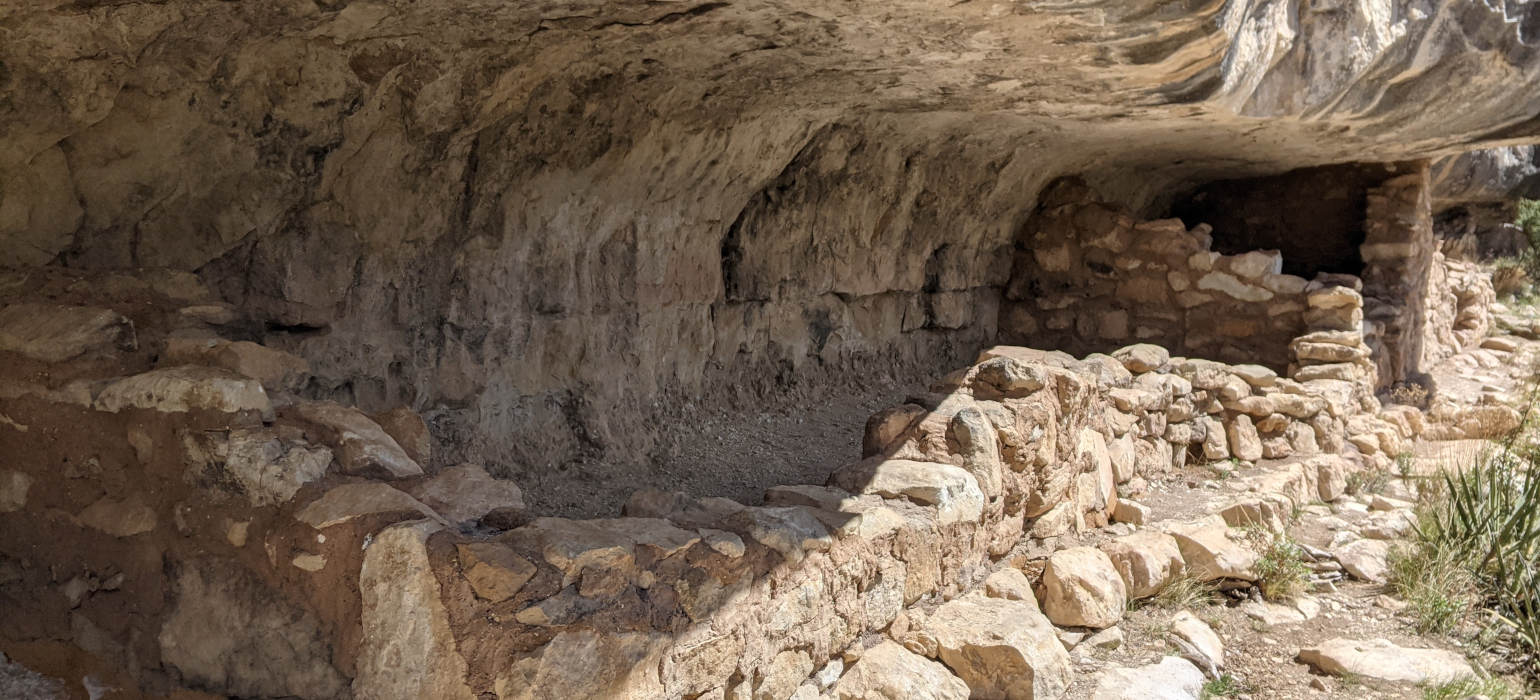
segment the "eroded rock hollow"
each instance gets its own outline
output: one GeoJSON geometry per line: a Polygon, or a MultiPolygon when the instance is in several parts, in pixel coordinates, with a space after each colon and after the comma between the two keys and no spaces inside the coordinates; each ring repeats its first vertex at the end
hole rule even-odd
{"type": "MultiPolygon", "coordinates": [[[[0,563],[0,650],[68,683],[251,697],[791,697],[900,697],[910,674],[943,697],[1060,697],[1074,680],[1052,626],[1099,627],[1095,600],[1056,592],[1051,562],[1002,579],[989,570],[1061,535],[1143,518],[1128,488],[1200,459],[1271,463],[1255,482],[1303,501],[1338,499],[1345,473],[1384,466],[1417,434],[1486,438],[1517,419],[1505,405],[1459,406],[1427,398],[1434,366],[1479,347],[1493,327],[1491,282],[1435,239],[1534,183],[1532,146],[1540,137],[1540,5],[1524,2],[814,2],[78,2],[0,7],[0,563]],[[1006,614],[1025,620],[983,666],[970,632],[1006,614]],[[1415,409],[1380,399],[1421,389],[1415,409]]],[[[1205,523],[1177,535],[1179,559],[1200,560],[1205,523]]],[[[1104,577],[1141,597],[1162,584],[1104,577]]]]}

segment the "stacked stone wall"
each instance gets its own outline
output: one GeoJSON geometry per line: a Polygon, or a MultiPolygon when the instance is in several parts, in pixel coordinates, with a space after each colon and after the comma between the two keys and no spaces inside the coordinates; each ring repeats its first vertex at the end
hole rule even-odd
{"type": "MultiPolygon", "coordinates": [[[[1191,462],[1281,460],[1266,477],[1311,498],[1340,489],[1345,468],[1389,462],[1409,433],[1404,416],[1334,394],[1332,379],[1294,380],[1262,367],[1171,356],[1157,345],[1135,345],[1078,359],[1062,352],[1003,345],[868,422],[860,460],[836,469],[826,483],[771,487],[761,506],[652,490],[633,494],[620,517],[585,521],[526,514],[518,487],[473,465],[437,462],[421,422],[405,410],[370,417],[351,408],[294,396],[308,370],[301,360],[258,345],[218,337],[230,310],[205,301],[175,302],[156,296],[164,315],[55,304],[47,313],[0,317],[0,339],[22,373],[8,379],[0,396],[0,450],[23,456],[0,472],[0,549],[9,573],[0,587],[17,605],[0,627],[5,653],[30,663],[49,658],[36,650],[75,646],[125,662],[112,680],[163,693],[180,686],[228,694],[366,698],[573,697],[686,698],[789,697],[813,677],[844,683],[883,637],[940,662],[927,611],[934,603],[959,598],[1007,559],[1031,570],[1023,545],[1047,551],[1066,533],[1144,518],[1136,499],[1150,479],[1191,462]],[[55,423],[70,425],[69,440],[46,437],[55,423]]],[[[1344,296],[1326,286],[1306,294],[1306,303],[1344,296]]]]}
{"type": "Polygon", "coordinates": [[[1422,363],[1428,296],[1427,284],[1433,267],[1433,256],[1437,248],[1433,236],[1427,162],[1422,162],[1412,172],[1394,177],[1368,192],[1365,217],[1366,240],[1360,250],[1365,263],[1363,275],[1367,328],[1374,354],[1380,363],[1378,382],[1380,388],[1418,376],[1422,363]]]}
{"type": "Polygon", "coordinates": [[[1290,360],[1286,345],[1306,329],[1305,279],[1281,273],[1283,261],[1276,249],[1224,256],[1213,251],[1211,229],[1203,223],[1190,228],[1177,219],[1138,221],[1114,206],[1101,202],[1081,183],[1067,179],[1052,186],[1018,238],[1012,277],[1001,311],[999,330],[1001,340],[1080,353],[1114,348],[1132,342],[1151,342],[1181,353],[1227,361],[1258,363],[1282,372],[1290,360]]]}

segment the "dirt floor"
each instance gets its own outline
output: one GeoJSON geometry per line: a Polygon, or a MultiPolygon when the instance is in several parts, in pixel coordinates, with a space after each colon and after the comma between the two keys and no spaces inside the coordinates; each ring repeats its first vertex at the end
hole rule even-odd
{"type": "Polygon", "coordinates": [[[739,408],[687,404],[659,427],[660,437],[645,471],[618,470],[606,461],[571,465],[566,470],[519,476],[517,480],[533,513],[571,517],[617,517],[629,494],[645,488],[682,491],[698,496],[720,496],[750,505],[762,503],[765,489],[776,485],[799,484],[821,485],[838,468],[861,458],[860,452],[866,419],[879,410],[902,402],[905,396],[923,391],[929,378],[917,370],[894,377],[841,382],[769,399],[757,405],[739,408]]]}
{"type": "MultiPolygon", "coordinates": [[[[1478,637],[1480,626],[1467,626],[1451,636],[1417,634],[1413,617],[1391,598],[1389,586],[1345,580],[1336,583],[1333,590],[1316,590],[1306,595],[1320,604],[1321,612],[1313,619],[1270,627],[1247,615],[1240,606],[1246,601],[1215,592],[1196,604],[1175,608],[1153,599],[1133,603],[1119,626],[1125,641],[1115,649],[1096,649],[1080,644],[1071,653],[1077,673],[1067,698],[1089,698],[1103,669],[1152,664],[1177,651],[1166,639],[1173,616],[1185,608],[1211,626],[1223,639],[1227,664],[1224,671],[1237,679],[1240,698],[1289,700],[1303,698],[1422,698],[1424,689],[1403,684],[1372,684],[1364,681],[1323,675],[1295,659],[1300,650],[1341,636],[1356,639],[1384,638],[1406,647],[1451,649],[1489,668],[1501,667],[1501,661],[1458,639],[1478,637]]],[[[1216,511],[1215,506],[1236,496],[1235,481],[1214,478],[1211,465],[1191,465],[1152,483],[1141,502],[1151,506],[1154,522],[1198,517],[1216,511]]],[[[1336,531],[1324,524],[1337,517],[1357,519],[1348,509],[1317,505],[1304,512],[1288,531],[1294,540],[1325,549],[1336,531]]],[[[1425,444],[1424,452],[1442,457],[1473,454],[1479,441],[1425,444]]],[[[1066,537],[1057,546],[1092,545],[1126,531],[1116,524],[1107,530],[1066,537]]]]}

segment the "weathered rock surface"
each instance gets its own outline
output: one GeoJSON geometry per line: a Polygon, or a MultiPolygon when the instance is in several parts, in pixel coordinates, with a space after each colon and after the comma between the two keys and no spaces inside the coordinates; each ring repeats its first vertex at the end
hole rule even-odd
{"type": "Polygon", "coordinates": [[[1397,682],[1438,684],[1456,680],[1475,677],[1475,672],[1467,661],[1459,654],[1441,649],[1424,649],[1400,647],[1383,638],[1360,641],[1337,637],[1324,643],[1318,647],[1301,649],[1297,659],[1324,672],[1341,676],[1350,675],[1368,679],[1397,682]]]}
{"type": "Polygon", "coordinates": [[[1389,572],[1387,560],[1391,547],[1390,543],[1383,540],[1366,538],[1353,541],[1333,549],[1332,554],[1352,576],[1361,580],[1377,583],[1385,583],[1389,572]]]}
{"type": "Polygon", "coordinates": [[[939,659],[967,684],[973,696],[1024,700],[1061,697],[1069,684],[1072,673],[1067,652],[1054,636],[1052,626],[1031,600],[1014,601],[971,595],[944,604],[918,622],[918,633],[935,643],[939,659]]]}
{"type": "Polygon", "coordinates": [[[91,528],[116,537],[127,537],[151,531],[155,528],[158,520],[155,510],[138,494],[132,494],[127,497],[120,499],[109,496],[104,496],[82,510],[77,517],[81,523],[91,528]]]}
{"type": "Polygon", "coordinates": [[[295,518],[317,529],[322,529],[361,517],[384,514],[418,516],[426,516],[436,520],[440,517],[429,508],[406,493],[385,484],[376,482],[337,485],[298,511],[295,518]]]}
{"type": "Polygon", "coordinates": [[[452,522],[469,523],[488,518],[510,518],[525,510],[522,492],[512,481],[491,477],[480,465],[464,464],[443,470],[425,482],[408,489],[409,493],[452,522]]]}
{"type": "Polygon", "coordinates": [[[426,548],[426,540],[440,525],[424,521],[395,525],[381,532],[366,551],[359,577],[359,590],[362,601],[362,623],[359,665],[352,687],[354,695],[385,700],[430,697],[450,700],[475,698],[466,683],[467,667],[458,650],[426,548]]]}
{"type": "MultiPolygon", "coordinates": [[[[365,410],[433,404],[468,427],[465,439],[486,464],[520,464],[519,482],[602,452],[640,471],[655,455],[664,396],[754,398],[772,372],[800,381],[877,356],[946,361],[990,341],[1004,269],[978,262],[1004,246],[1048,179],[1074,170],[1095,172],[1131,200],[1180,184],[1353,160],[1388,162],[1535,136],[1537,79],[1529,15],[1519,5],[1465,1],[1424,11],[1407,2],[1352,4],[1323,13],[1294,12],[1288,3],[1045,5],[1023,13],[861,1],[831,10],[820,3],[657,5],[415,3],[227,4],[177,0],[157,3],[12,4],[0,20],[19,29],[0,50],[10,89],[0,159],[0,265],[159,266],[203,272],[255,327],[288,336],[325,387],[349,387],[365,410]]],[[[1270,298],[1268,256],[1252,256],[1200,277],[1184,294],[1270,298]]],[[[1134,342],[1147,327],[1111,310],[1083,322],[1110,345],[1134,342]]],[[[591,492],[548,497],[574,510],[591,492]]],[[[607,491],[591,511],[605,511],[624,497],[607,491]]]]}
{"type": "Polygon", "coordinates": [[[213,411],[223,413],[253,412],[262,416],[272,416],[272,406],[260,382],[222,369],[193,366],[182,366],[154,370],[118,380],[107,385],[96,396],[94,405],[100,411],[117,412],[131,408],[168,412],[213,411]]]}
{"type": "Polygon", "coordinates": [[[1224,578],[1255,580],[1256,575],[1253,568],[1261,555],[1236,537],[1232,537],[1232,532],[1223,519],[1216,515],[1189,523],[1178,524],[1172,527],[1170,533],[1176,541],[1181,552],[1187,573],[1202,581],[1208,581],[1224,578]]]}
{"type": "Polygon", "coordinates": [[[305,360],[294,355],[247,341],[232,342],[219,339],[190,339],[174,338],[169,341],[162,361],[168,364],[202,365],[222,368],[257,380],[269,391],[294,390],[300,387],[309,376],[310,366],[305,360]]]}
{"type": "Polygon", "coordinates": [[[314,614],[264,586],[255,576],[228,562],[201,560],[182,563],[177,570],[172,612],[158,634],[159,651],[167,664],[176,669],[187,683],[234,696],[297,697],[331,698],[344,696],[347,679],[331,665],[332,651],[314,614]]]}
{"type": "Polygon", "coordinates": [[[517,554],[510,548],[502,544],[489,542],[458,544],[458,559],[464,575],[478,597],[494,603],[503,601],[517,593],[537,571],[535,565],[517,554]]]}
{"type": "Polygon", "coordinates": [[[970,697],[969,686],[951,673],[941,664],[911,652],[891,640],[886,640],[864,651],[858,661],[848,669],[830,691],[835,700],[964,700],[970,697]]]}
{"type": "Polygon", "coordinates": [[[1220,669],[1225,666],[1223,642],[1215,631],[1206,623],[1200,620],[1189,611],[1183,610],[1171,619],[1171,640],[1188,660],[1203,669],[1220,669]]]}
{"type": "Polygon", "coordinates": [[[420,465],[408,456],[398,443],[375,422],[357,409],[330,402],[302,402],[296,406],[296,414],[305,420],[320,426],[337,445],[339,463],[345,473],[389,479],[418,475],[422,473],[420,465]]]}
{"type": "Polygon", "coordinates": [[[1150,530],[1145,530],[1102,543],[1099,548],[1107,554],[1126,587],[1128,598],[1135,599],[1153,596],[1184,571],[1184,563],[1181,550],[1173,537],[1168,534],[1150,530]]]}
{"type": "Polygon", "coordinates": [[[560,631],[536,656],[519,660],[505,673],[498,676],[493,687],[497,697],[518,700],[543,700],[549,697],[651,697],[661,694],[656,673],[649,673],[649,663],[656,668],[660,636],[646,633],[601,634],[585,628],[560,631]]]}
{"type": "Polygon", "coordinates": [[[7,469],[0,471],[0,513],[6,513],[18,511],[26,506],[29,492],[33,480],[28,474],[18,471],[7,469]]]}
{"type": "Polygon", "coordinates": [[[1115,624],[1121,619],[1127,604],[1127,592],[1123,579],[1105,552],[1091,547],[1077,547],[1054,552],[1049,558],[1043,574],[1043,610],[1055,625],[1104,628],[1115,624]]]}
{"type": "Polygon", "coordinates": [[[209,482],[210,487],[245,497],[252,506],[276,505],[288,502],[303,485],[323,477],[332,463],[332,451],[325,447],[283,441],[271,430],[238,428],[225,433],[189,433],[183,437],[188,470],[187,479],[196,483],[209,482]]]}
{"type": "Polygon", "coordinates": [[[1205,681],[1204,673],[1190,662],[1178,657],[1168,656],[1157,663],[1136,667],[1109,669],[1102,674],[1090,697],[1093,700],[1198,700],[1205,681]]]}
{"type": "Polygon", "coordinates": [[[9,305],[0,309],[0,351],[17,353],[31,359],[51,363],[63,362],[94,351],[131,350],[136,347],[136,337],[132,323],[118,313],[105,309],[65,305],[25,303],[9,305]]]}
{"type": "Polygon", "coordinates": [[[874,460],[870,459],[836,473],[830,480],[833,484],[851,492],[873,494],[888,498],[905,498],[922,505],[936,506],[941,524],[977,519],[984,505],[984,495],[974,477],[962,468],[945,464],[896,459],[888,460],[874,460]]]}
{"type": "Polygon", "coordinates": [[[4,654],[0,654],[0,697],[49,699],[65,697],[64,687],[57,680],[44,676],[6,658],[4,654]]]}

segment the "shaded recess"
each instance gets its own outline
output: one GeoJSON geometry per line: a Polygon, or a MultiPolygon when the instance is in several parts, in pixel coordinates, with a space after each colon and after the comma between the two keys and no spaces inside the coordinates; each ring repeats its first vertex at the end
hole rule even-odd
{"type": "Polygon", "coordinates": [[[1169,215],[1190,222],[1208,222],[1213,228],[1213,250],[1232,255],[1262,249],[1276,249],[1283,254],[1283,272],[1307,278],[1321,272],[1361,274],[1365,265],[1358,249],[1365,241],[1364,218],[1368,190],[1382,183],[1393,171],[1384,164],[1351,163],[1300,169],[1268,177],[1222,180],[1201,185],[1176,201],[1169,215]]]}

